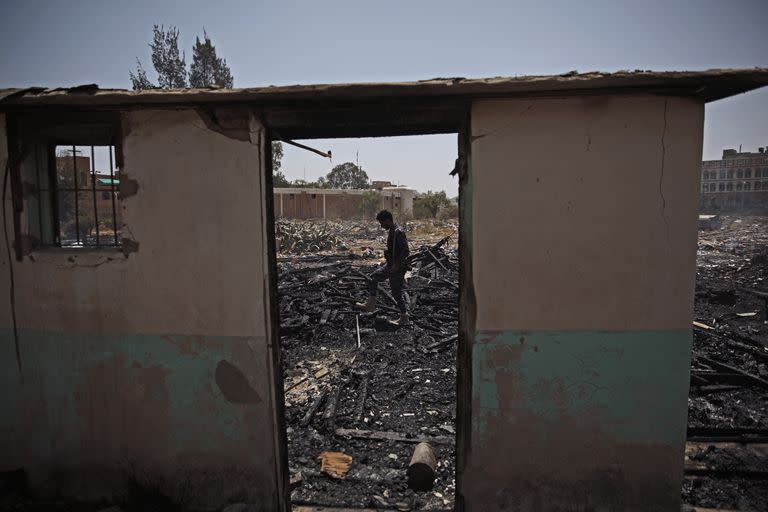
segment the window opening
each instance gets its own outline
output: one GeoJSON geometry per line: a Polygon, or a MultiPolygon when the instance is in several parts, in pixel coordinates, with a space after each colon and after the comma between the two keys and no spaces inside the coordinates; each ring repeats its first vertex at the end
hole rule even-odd
{"type": "Polygon", "coordinates": [[[51,245],[66,248],[84,248],[117,247],[121,245],[118,203],[119,169],[115,168],[114,146],[97,146],[59,145],[52,148],[52,163],[49,167],[48,181],[40,179],[39,157],[36,153],[36,160],[39,196],[38,205],[38,217],[41,245],[51,245]],[[53,237],[46,243],[44,223],[51,225],[53,237]],[[50,204],[48,215],[43,211],[46,203],[50,204]]]}

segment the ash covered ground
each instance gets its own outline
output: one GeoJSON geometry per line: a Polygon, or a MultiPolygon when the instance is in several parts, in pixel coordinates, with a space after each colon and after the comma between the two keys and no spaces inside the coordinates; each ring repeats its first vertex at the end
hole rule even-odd
{"type": "Polygon", "coordinates": [[[330,224],[288,223],[278,226],[279,245],[287,250],[312,251],[320,248],[324,255],[278,257],[280,328],[286,395],[286,419],[290,468],[293,476],[302,475],[291,494],[293,503],[377,508],[452,509],[455,490],[456,355],[458,324],[458,291],[457,226],[455,222],[410,223],[408,232],[412,264],[406,294],[413,325],[396,329],[385,321],[398,314],[387,283],[382,283],[376,313],[364,314],[354,308],[354,300],[364,300],[366,278],[380,263],[386,233],[373,223],[349,222],[330,224]],[[416,493],[407,488],[406,470],[417,440],[429,440],[439,460],[434,490],[416,493]],[[335,479],[321,473],[318,458],[323,451],[342,452],[352,457],[352,466],[344,479],[335,479]],[[357,435],[339,435],[337,429],[370,431],[403,438],[399,440],[359,439],[357,435]]]}
{"type": "MultiPolygon", "coordinates": [[[[434,510],[452,508],[455,491],[455,417],[456,343],[458,324],[458,256],[456,222],[423,222],[408,224],[411,252],[418,254],[407,287],[413,322],[411,328],[389,328],[384,319],[395,316],[394,302],[386,296],[388,285],[382,285],[376,315],[358,314],[351,302],[365,297],[365,278],[379,263],[385,241],[383,232],[376,224],[350,221],[334,223],[284,222],[277,230],[283,252],[278,255],[282,353],[286,394],[286,420],[291,474],[301,476],[292,489],[293,503],[361,507],[383,507],[434,510]],[[363,439],[337,434],[339,428],[394,433],[408,439],[432,438],[439,463],[434,491],[414,492],[407,489],[405,472],[414,447],[414,442],[363,439]],[[341,451],[352,457],[352,466],[345,479],[336,480],[320,472],[319,454],[324,451],[341,451]],[[433,251],[435,258],[424,252],[451,234],[449,241],[433,251]],[[362,338],[357,346],[357,314],[362,338]]],[[[768,406],[768,355],[768,301],[760,294],[768,291],[768,217],[725,216],[719,228],[699,231],[694,333],[689,404],[689,439],[682,496],[684,505],[739,510],[768,510],[768,449],[768,406]]]]}
{"type": "Polygon", "coordinates": [[[720,228],[699,231],[695,304],[695,324],[688,413],[689,441],[700,439],[703,450],[693,461],[687,460],[683,494],[684,503],[695,506],[736,510],[768,510],[768,451],[765,444],[768,440],[768,342],[768,216],[724,216],[720,228]],[[689,470],[689,466],[704,463],[711,471],[696,472],[689,470]],[[737,443],[717,442],[715,438],[722,435],[724,441],[742,441],[737,443]]]}

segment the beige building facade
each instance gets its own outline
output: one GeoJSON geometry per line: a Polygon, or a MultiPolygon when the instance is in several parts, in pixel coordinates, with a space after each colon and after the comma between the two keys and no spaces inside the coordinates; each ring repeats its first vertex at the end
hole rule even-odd
{"type": "Polygon", "coordinates": [[[303,188],[274,188],[274,210],[276,218],[311,219],[342,219],[363,218],[371,215],[366,210],[364,206],[369,194],[376,193],[377,209],[386,209],[392,212],[394,216],[401,219],[410,217],[413,212],[413,201],[416,191],[407,187],[396,187],[388,186],[377,189],[325,189],[303,188]]]}
{"type": "Polygon", "coordinates": [[[768,148],[760,147],[757,152],[740,152],[734,149],[725,149],[720,160],[703,161],[702,166],[701,193],[701,209],[708,212],[725,211],[768,211],[768,148]]]}

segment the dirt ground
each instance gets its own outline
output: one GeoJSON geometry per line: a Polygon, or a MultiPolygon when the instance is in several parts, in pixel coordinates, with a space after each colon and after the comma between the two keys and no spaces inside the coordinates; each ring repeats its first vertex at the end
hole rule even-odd
{"type": "MultiPolygon", "coordinates": [[[[420,222],[408,224],[412,252],[452,235],[439,254],[446,259],[441,266],[427,257],[428,267],[414,270],[408,287],[414,326],[398,329],[387,326],[384,318],[395,316],[394,303],[381,295],[376,315],[357,315],[349,298],[364,298],[365,277],[379,264],[385,235],[375,223],[351,222],[329,224],[289,223],[284,231],[288,244],[300,249],[278,253],[281,325],[286,395],[286,418],[291,472],[294,476],[293,503],[302,504],[435,510],[452,508],[455,492],[455,398],[458,283],[457,222],[420,222]],[[437,439],[437,480],[433,491],[413,492],[406,486],[406,471],[417,438],[437,439]],[[351,469],[344,479],[334,479],[320,472],[319,458],[322,451],[340,451],[352,457],[351,469]],[[373,440],[337,435],[336,428],[396,433],[409,441],[373,440]],[[328,237],[329,244],[301,249],[328,237]],[[323,399],[312,414],[307,414],[321,394],[323,399]],[[358,349],[357,322],[361,333],[358,349]]],[[[689,452],[682,494],[683,505],[738,510],[768,510],[768,450],[756,441],[768,442],[768,389],[759,382],[768,380],[768,301],[751,291],[768,291],[768,217],[723,217],[721,228],[699,232],[694,338],[689,413],[689,452]],[[725,443],[736,435],[741,443],[725,443]],[[753,379],[733,372],[747,372],[753,379]]]]}

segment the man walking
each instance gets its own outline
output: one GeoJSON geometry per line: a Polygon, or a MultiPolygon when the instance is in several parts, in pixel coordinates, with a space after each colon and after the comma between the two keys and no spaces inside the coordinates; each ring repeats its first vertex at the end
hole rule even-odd
{"type": "Polygon", "coordinates": [[[400,312],[400,318],[389,322],[400,327],[408,324],[409,319],[403,295],[403,288],[409,250],[407,239],[404,231],[398,226],[394,222],[392,213],[386,210],[381,210],[376,217],[382,227],[388,231],[387,247],[385,251],[386,265],[377,269],[369,276],[367,301],[355,304],[366,312],[373,312],[375,307],[378,284],[388,278],[391,290],[400,312]]]}

